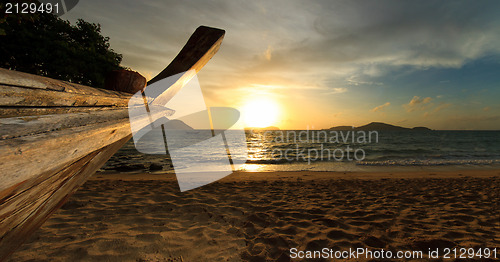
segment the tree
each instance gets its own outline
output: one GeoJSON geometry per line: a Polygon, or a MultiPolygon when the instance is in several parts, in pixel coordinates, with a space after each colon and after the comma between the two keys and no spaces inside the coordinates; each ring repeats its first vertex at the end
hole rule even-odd
{"type": "Polygon", "coordinates": [[[106,74],[113,70],[124,69],[120,66],[122,55],[114,52],[110,47],[109,38],[101,35],[101,28],[99,24],[90,23],[80,19],[73,25],[52,14],[39,13],[35,15],[11,15],[4,17],[0,24],[0,31],[5,33],[0,39],[0,67],[49,77],[95,87],[103,88],[106,74]]]}

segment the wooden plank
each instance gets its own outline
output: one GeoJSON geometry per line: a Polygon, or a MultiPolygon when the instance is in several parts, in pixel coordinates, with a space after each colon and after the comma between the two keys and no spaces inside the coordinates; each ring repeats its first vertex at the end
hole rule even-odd
{"type": "MultiPolygon", "coordinates": [[[[8,118],[0,119],[0,140],[2,140],[31,135],[55,131],[64,129],[101,123],[121,119],[128,119],[129,115],[128,110],[120,109],[108,109],[110,110],[93,111],[89,112],[66,114],[43,116],[29,116],[8,118]]],[[[158,114],[163,111],[164,116],[171,116],[175,111],[165,107],[152,106],[149,108],[154,110],[158,114]]],[[[147,124],[142,124],[141,128],[147,124]]]]}
{"type": "Polygon", "coordinates": [[[0,119],[0,139],[9,139],[24,136],[32,135],[66,129],[67,128],[76,127],[107,122],[112,120],[129,118],[127,110],[120,109],[118,110],[109,110],[81,113],[65,114],[45,116],[31,116],[19,117],[0,119]]]}
{"type": "Polygon", "coordinates": [[[12,201],[1,203],[2,207],[15,204],[13,199],[19,198],[18,202],[37,202],[33,205],[29,205],[30,210],[26,210],[7,217],[8,221],[1,221],[0,224],[9,226],[0,228],[0,261],[4,260],[32,234],[39,226],[45,222],[48,217],[66,202],[66,201],[76,190],[80,186],[125,143],[131,138],[128,136],[107,147],[92,153],[73,163],[55,174],[45,175],[46,179],[51,181],[40,182],[40,177],[35,178],[33,182],[27,182],[14,194],[8,198],[12,201]],[[39,198],[38,195],[32,193],[49,191],[45,193],[46,197],[39,198]],[[52,184],[52,190],[46,190],[46,184],[52,184]],[[50,179],[53,177],[57,179],[50,179]]]}
{"type": "Polygon", "coordinates": [[[115,107],[0,107],[0,118],[9,118],[23,116],[40,116],[47,115],[66,114],[92,112],[116,109],[115,107]]]}
{"type": "MultiPolygon", "coordinates": [[[[6,232],[27,218],[37,208],[45,201],[59,188],[61,183],[68,178],[67,173],[68,167],[64,167],[63,171],[47,172],[31,180],[36,182],[34,183],[28,180],[14,192],[6,198],[1,200],[2,209],[0,211],[0,232],[6,232]]],[[[98,152],[94,152],[79,160],[75,163],[85,163],[91,160],[98,152]]],[[[78,167],[72,163],[68,163],[68,166],[78,167]]]]}
{"type": "Polygon", "coordinates": [[[0,85],[0,106],[19,107],[75,107],[88,106],[92,107],[101,106],[126,107],[131,96],[102,96],[90,94],[85,94],[38,89],[31,89],[23,87],[19,87],[3,85],[0,85]]]}
{"type": "Polygon", "coordinates": [[[23,182],[16,184],[8,188],[3,190],[4,191],[0,191],[0,203],[2,203],[4,198],[6,198],[15,192],[15,190],[21,186],[24,182],[23,182]]]}
{"type": "MultiPolygon", "coordinates": [[[[20,86],[33,88],[44,89],[50,89],[47,81],[44,81],[44,79],[38,76],[30,74],[0,68],[0,84],[15,86],[20,86]]],[[[64,91],[64,87],[60,86],[53,86],[52,90],[64,91]]]]}
{"type": "MultiPolygon", "coordinates": [[[[0,192],[13,185],[29,179],[41,173],[51,170],[59,168],[67,163],[80,158],[91,152],[97,150],[124,138],[131,135],[130,123],[128,117],[127,109],[120,109],[113,113],[124,117],[120,119],[115,118],[110,121],[82,126],[78,126],[34,135],[24,136],[8,139],[0,140],[0,192]]],[[[139,128],[150,124],[148,116],[135,119],[134,126],[139,128]]],[[[163,116],[165,112],[155,112],[153,116],[163,116]]],[[[106,112],[98,112],[95,114],[106,114],[106,112]]]]}
{"type": "Polygon", "coordinates": [[[114,124],[104,123],[68,129],[60,131],[46,133],[0,141],[0,175],[2,179],[0,186],[0,191],[13,185],[32,178],[40,174],[63,166],[68,162],[73,161],[86,155],[93,151],[113,143],[129,135],[130,131],[129,123],[126,119],[125,121],[115,121],[114,124]]]}
{"type": "Polygon", "coordinates": [[[48,90],[71,93],[77,94],[110,97],[120,97],[125,98],[130,96],[130,95],[115,91],[100,89],[59,80],[49,78],[16,71],[0,68],[0,84],[10,86],[14,86],[27,88],[48,90]]]}
{"type": "Polygon", "coordinates": [[[19,245],[28,235],[29,229],[23,224],[32,214],[37,214],[37,210],[67,179],[73,175],[72,171],[76,170],[92,159],[97,154],[90,154],[72,164],[70,164],[62,170],[58,172],[47,172],[31,180],[25,181],[24,185],[20,186],[15,192],[1,202],[2,210],[5,210],[1,221],[0,234],[3,236],[0,239],[0,258],[8,255],[11,251],[7,250],[14,245],[19,245]],[[51,187],[47,188],[44,180],[48,180],[52,183],[51,187]],[[8,212],[7,210],[17,209],[24,212],[8,212]],[[31,203],[25,206],[18,206],[23,202],[31,203]],[[13,234],[17,234],[17,238],[13,238],[13,234]],[[37,194],[44,192],[41,196],[37,194]]]}
{"type": "Polygon", "coordinates": [[[224,30],[203,26],[199,26],[179,53],[167,67],[155,77],[148,82],[149,86],[160,80],[174,75],[181,74],[173,85],[172,85],[162,94],[155,98],[152,104],[160,105],[164,105],[197,73],[203,68],[219,49],[225,34],[224,30]]]}

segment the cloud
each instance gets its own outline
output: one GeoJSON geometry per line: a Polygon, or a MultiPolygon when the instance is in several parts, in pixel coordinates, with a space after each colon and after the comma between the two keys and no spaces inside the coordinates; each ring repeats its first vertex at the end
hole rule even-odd
{"type": "Polygon", "coordinates": [[[407,65],[423,67],[435,66],[440,67],[459,67],[468,59],[479,57],[493,50],[498,52],[499,48],[491,44],[499,42],[499,36],[493,34],[498,25],[498,19],[493,11],[487,8],[499,7],[499,3],[487,2],[483,5],[470,5],[465,2],[457,3],[438,1],[428,1],[424,3],[406,3],[395,1],[385,1],[377,3],[370,3],[365,1],[333,2],[323,8],[322,16],[319,17],[315,25],[315,29],[324,36],[322,50],[332,53],[337,61],[351,61],[398,65],[407,65]]]}
{"type": "MultiPolygon", "coordinates": [[[[427,1],[409,2],[381,0],[376,2],[355,0],[343,1],[318,0],[234,1],[187,1],[85,0],[61,18],[75,22],[78,17],[102,25],[102,34],[110,37],[111,48],[124,55],[123,64],[144,74],[153,76],[165,68],[180,50],[194,30],[201,24],[227,30],[220,50],[199,74],[199,80],[208,101],[228,106],[257,92],[286,95],[319,95],[345,93],[346,101],[360,94],[366,94],[357,98],[363,104],[374,96],[389,96],[384,101],[396,101],[396,95],[406,95],[411,99],[413,85],[404,86],[396,81],[406,78],[404,73],[420,71],[427,76],[435,73],[436,77],[430,77],[435,85],[446,86],[450,84],[438,82],[451,80],[457,90],[470,83],[455,81],[452,75],[439,76],[446,69],[468,69],[463,65],[488,57],[494,57],[500,55],[500,17],[498,13],[500,1],[427,1]],[[271,89],[264,86],[285,87],[271,89]],[[253,84],[262,86],[257,89],[253,84]]],[[[415,97],[403,107],[409,112],[417,111],[432,112],[438,98],[460,96],[445,89],[440,89],[443,93],[433,99],[426,97],[415,97]]],[[[317,104],[319,108],[342,102],[329,98],[328,104],[317,104]]],[[[422,93],[433,86],[422,86],[422,93]]]]}
{"type": "Polygon", "coordinates": [[[266,59],[266,60],[270,61],[272,57],[272,51],[271,46],[268,46],[267,50],[266,50],[264,55],[266,59]]]}
{"type": "Polygon", "coordinates": [[[408,105],[412,106],[416,106],[415,105],[423,103],[424,104],[429,103],[432,99],[431,97],[427,97],[422,99],[420,97],[416,96],[414,96],[408,105]]]}
{"type": "MultiPolygon", "coordinates": [[[[155,0],[144,2],[130,0],[112,1],[87,0],[82,2],[62,18],[74,20],[81,17],[92,22],[101,23],[104,35],[111,36],[111,47],[124,55],[124,64],[136,70],[154,73],[159,72],[169,63],[196,27],[203,24],[225,29],[227,33],[220,52],[210,64],[215,70],[212,79],[221,79],[224,73],[266,79],[278,76],[288,78],[289,82],[309,88],[304,82],[328,88],[327,79],[346,83],[351,76],[358,76],[350,84],[369,85],[376,83],[369,78],[389,75],[395,68],[407,66],[422,68],[434,67],[455,68],[462,66],[466,62],[490,54],[500,53],[500,36],[497,32],[500,22],[497,11],[500,7],[499,1],[472,2],[431,1],[410,3],[395,1],[372,2],[368,1],[340,1],[318,0],[305,2],[300,0],[254,1],[169,1],[155,0]],[[147,49],[144,53],[137,45],[147,49]]],[[[233,88],[231,84],[220,82],[221,88],[233,88]]]]}
{"type": "Polygon", "coordinates": [[[386,102],[385,104],[378,106],[370,110],[371,112],[375,112],[380,111],[389,106],[390,106],[390,102],[386,102]]]}
{"type": "Polygon", "coordinates": [[[443,103],[436,107],[430,112],[425,112],[423,116],[426,117],[428,117],[437,113],[444,109],[448,108],[449,107],[453,105],[450,103],[443,103]]]}
{"type": "Polygon", "coordinates": [[[403,105],[407,112],[412,112],[416,110],[423,110],[427,108],[429,107],[424,104],[428,104],[433,100],[431,99],[433,98],[429,97],[422,98],[418,96],[414,96],[408,104],[403,105]]]}
{"type": "Polygon", "coordinates": [[[436,113],[442,110],[451,106],[453,105],[450,103],[445,103],[447,104],[442,104],[436,107],[433,111],[433,113],[436,113]]]}
{"type": "Polygon", "coordinates": [[[384,84],[380,82],[368,81],[358,80],[359,76],[357,75],[350,75],[346,80],[349,85],[357,86],[362,85],[366,85],[371,86],[375,85],[376,86],[381,86],[384,84]]]}
{"type": "Polygon", "coordinates": [[[326,92],[324,93],[327,95],[334,94],[338,94],[347,92],[347,88],[331,88],[326,92]]]}
{"type": "Polygon", "coordinates": [[[432,99],[431,97],[427,97],[423,99],[422,102],[422,103],[426,104],[430,102],[432,99]]]}

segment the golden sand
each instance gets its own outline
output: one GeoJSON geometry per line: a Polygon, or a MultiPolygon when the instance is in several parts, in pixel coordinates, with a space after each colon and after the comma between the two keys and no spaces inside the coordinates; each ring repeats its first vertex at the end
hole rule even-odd
{"type": "Polygon", "coordinates": [[[186,192],[179,192],[174,175],[96,174],[11,257],[11,261],[41,260],[56,261],[290,261],[290,249],[305,250],[364,248],[371,250],[421,250],[425,255],[431,248],[496,248],[500,253],[500,170],[469,171],[391,173],[283,172],[261,173],[236,173],[212,184],[186,192]]]}

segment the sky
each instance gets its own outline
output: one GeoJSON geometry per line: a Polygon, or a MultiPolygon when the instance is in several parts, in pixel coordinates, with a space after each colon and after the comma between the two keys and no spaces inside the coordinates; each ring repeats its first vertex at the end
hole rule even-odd
{"type": "MultiPolygon", "coordinates": [[[[409,127],[424,126],[434,129],[500,129],[500,1],[332,1],[328,0],[308,1],[291,0],[277,1],[194,1],[84,0],[61,18],[74,22],[79,18],[102,25],[102,35],[110,37],[111,48],[123,55],[122,65],[129,67],[150,79],[168,65],[198,26],[203,25],[225,29],[226,34],[220,50],[198,75],[207,106],[228,106],[243,110],[257,101],[264,100],[275,105],[277,118],[271,124],[282,129],[319,129],[342,125],[360,126],[374,121],[409,127]]],[[[266,110],[254,110],[254,115],[266,110]]]]}

